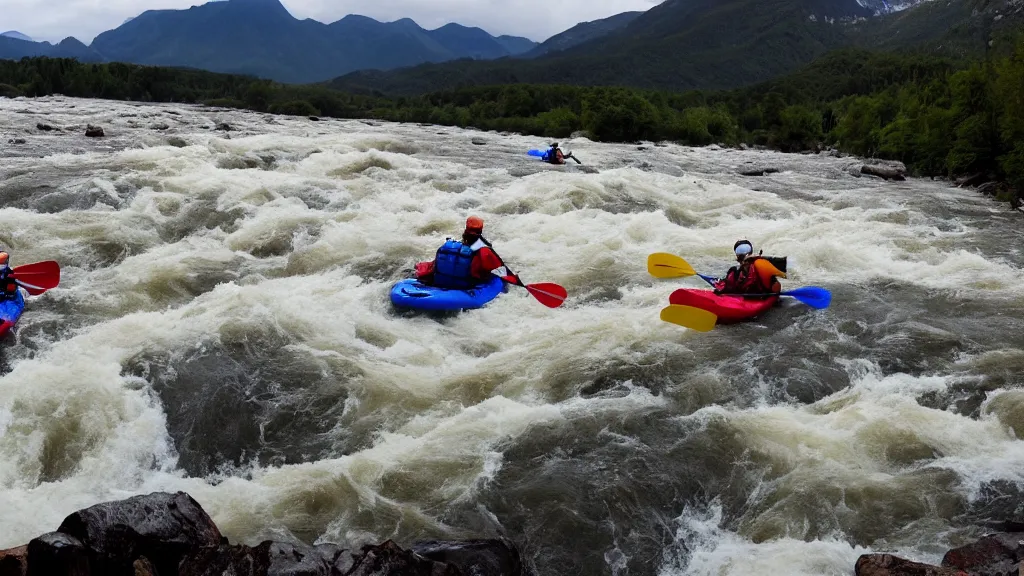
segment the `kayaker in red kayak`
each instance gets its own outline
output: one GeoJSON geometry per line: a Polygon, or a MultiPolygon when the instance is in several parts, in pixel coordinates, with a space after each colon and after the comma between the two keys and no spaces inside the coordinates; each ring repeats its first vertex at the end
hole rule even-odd
{"type": "Polygon", "coordinates": [[[465,289],[470,288],[493,278],[491,271],[503,267],[503,262],[491,248],[491,244],[482,237],[484,223],[482,219],[476,216],[469,216],[461,242],[449,238],[438,250],[433,261],[421,262],[416,265],[417,279],[424,284],[444,288],[465,289]]]}
{"type": "Polygon", "coordinates": [[[9,254],[4,251],[0,251],[0,300],[14,297],[16,295],[18,288],[14,280],[9,278],[11,271],[9,264],[9,254]]]}
{"type": "Polygon", "coordinates": [[[767,295],[781,292],[782,287],[777,277],[785,278],[785,259],[772,259],[761,255],[763,251],[759,251],[758,255],[753,255],[753,245],[747,240],[739,240],[734,245],[734,251],[739,265],[729,269],[724,279],[718,280],[715,284],[714,294],[736,294],[767,295]],[[782,264],[783,270],[779,269],[771,260],[776,260],[782,264]]]}

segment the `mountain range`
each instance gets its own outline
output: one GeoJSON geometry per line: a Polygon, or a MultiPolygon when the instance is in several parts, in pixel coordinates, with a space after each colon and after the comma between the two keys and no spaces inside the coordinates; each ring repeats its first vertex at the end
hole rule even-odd
{"type": "Polygon", "coordinates": [[[226,73],[248,74],[289,83],[307,83],[327,80],[360,69],[386,69],[459,59],[492,59],[525,54],[539,44],[526,38],[510,36],[492,36],[483,30],[452,23],[434,30],[425,30],[409,18],[385,23],[363,16],[351,15],[330,24],[294,18],[278,0],[221,0],[181,10],[150,10],[126,21],[118,27],[98,35],[88,47],[71,37],[56,45],[8,37],[0,37],[0,58],[15,59],[27,56],[74,57],[87,62],[118,61],[149,65],[187,67],[226,73]]]}
{"type": "Polygon", "coordinates": [[[1024,21],[1024,2],[1017,0],[906,0],[892,5],[884,0],[668,0],[597,37],[530,59],[505,59],[489,62],[458,61],[385,71],[364,69],[330,81],[330,87],[353,92],[377,92],[393,95],[409,95],[476,86],[516,83],[625,86],[678,91],[728,89],[760,83],[794,71],[830,51],[842,48],[863,48],[873,50],[915,50],[943,56],[961,56],[984,49],[984,30],[1019,32],[1024,21]]]}
{"type": "Polygon", "coordinates": [[[150,10],[95,38],[89,47],[71,37],[56,45],[28,40],[17,32],[0,35],[0,58],[31,56],[72,57],[88,62],[117,61],[252,75],[288,83],[324,82],[341,90],[404,95],[491,84],[530,83],[625,86],[673,90],[733,88],[767,81],[800,68],[828,51],[849,47],[890,50],[914,49],[958,57],[984,46],[983,31],[991,27],[1018,31],[1024,18],[1024,0],[816,0],[667,0],[645,12],[629,12],[577,25],[538,44],[527,38],[491,35],[480,29],[451,24],[429,31],[408,18],[386,23],[352,14],[330,24],[294,18],[278,0],[220,0],[182,10],[150,10]]]}

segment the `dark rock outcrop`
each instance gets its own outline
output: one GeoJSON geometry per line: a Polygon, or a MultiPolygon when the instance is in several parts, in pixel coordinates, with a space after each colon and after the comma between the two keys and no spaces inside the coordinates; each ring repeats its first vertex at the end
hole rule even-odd
{"type": "Polygon", "coordinates": [[[96,568],[108,569],[111,574],[128,569],[139,556],[146,556],[159,574],[175,574],[180,560],[193,550],[219,546],[222,541],[221,533],[206,512],[187,493],[179,492],[175,494],[161,493],[133,497],[122,501],[99,504],[71,514],[61,524],[57,531],[75,537],[90,550],[96,568]]]}
{"type": "Polygon", "coordinates": [[[27,554],[27,546],[18,547],[0,551],[0,576],[24,576],[26,572],[27,554]]]}
{"type": "Polygon", "coordinates": [[[325,558],[320,551],[308,546],[266,541],[253,548],[243,545],[231,546],[227,545],[199,550],[185,558],[180,565],[179,576],[220,576],[225,573],[240,576],[331,576],[337,573],[333,567],[333,558],[325,558]]]}
{"type": "Polygon", "coordinates": [[[27,549],[28,557],[27,576],[89,576],[95,573],[103,573],[92,571],[89,552],[80,540],[60,532],[52,532],[38,537],[29,542],[27,549]]]}
{"type": "Polygon", "coordinates": [[[334,544],[310,545],[267,541],[254,547],[230,544],[203,509],[186,492],[173,493],[156,493],[92,506],[69,515],[56,531],[35,538],[26,546],[0,552],[0,576],[424,576],[533,576],[515,545],[506,539],[453,542],[431,541],[415,544],[408,550],[389,540],[379,545],[370,545],[355,553],[334,544]]]}
{"type": "Polygon", "coordinates": [[[869,554],[860,556],[855,565],[855,576],[969,576],[956,568],[943,567],[920,563],[904,559],[888,554],[869,554]]]}
{"type": "Polygon", "coordinates": [[[855,572],[856,576],[1015,576],[1024,572],[1024,532],[1009,532],[988,535],[970,544],[950,550],[944,555],[940,566],[918,563],[888,554],[878,554],[862,555],[856,563],[855,572]]]}
{"type": "Polygon", "coordinates": [[[104,130],[100,127],[88,125],[85,132],[85,136],[94,138],[101,137],[105,136],[104,130]]]}
{"type": "Polygon", "coordinates": [[[1005,574],[1017,574],[1021,567],[1021,560],[1024,560],[1024,533],[1017,532],[988,535],[973,543],[948,551],[942,559],[942,565],[955,568],[969,572],[973,576],[1001,576],[1005,574]]]}

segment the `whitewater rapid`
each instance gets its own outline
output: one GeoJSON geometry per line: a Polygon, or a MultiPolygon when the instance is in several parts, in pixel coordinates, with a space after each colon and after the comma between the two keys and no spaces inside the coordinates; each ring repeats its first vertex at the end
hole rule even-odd
{"type": "Polygon", "coordinates": [[[0,101],[0,248],[10,249],[15,264],[54,259],[62,265],[61,287],[31,301],[16,335],[0,351],[0,548],[23,544],[83,506],[140,493],[185,490],[199,501],[231,540],[253,544],[267,538],[359,544],[389,539],[507,535],[524,544],[542,574],[849,574],[858,554],[881,550],[935,562],[947,548],[977,534],[982,521],[1008,518],[1024,507],[1024,329],[1024,221],[1003,206],[938,181],[885,182],[857,175],[857,159],[668,145],[609,145],[578,138],[561,142],[585,164],[549,167],[524,154],[543,139],[444,127],[289,117],[180,105],[150,105],[53,97],[0,101]],[[748,238],[767,254],[789,256],[788,287],[817,284],[833,291],[833,306],[820,312],[791,301],[758,321],[697,333],[658,320],[673,288],[701,286],[695,279],[657,281],[646,273],[647,254],[671,251],[709,275],[724,274],[737,238],[748,238]],[[515,287],[485,308],[446,318],[392,311],[387,290],[460,228],[470,213],[484,217],[488,239],[525,282],[558,282],[570,292],[564,307],[549,310],[515,287]],[[753,166],[780,169],[762,178],[737,175],[753,166]],[[108,137],[85,139],[85,124],[101,125],[108,137]]]}

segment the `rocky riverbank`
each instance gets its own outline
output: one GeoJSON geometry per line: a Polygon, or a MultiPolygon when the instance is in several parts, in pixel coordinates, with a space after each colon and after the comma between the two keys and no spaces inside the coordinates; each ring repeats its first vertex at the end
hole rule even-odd
{"type": "Polygon", "coordinates": [[[855,576],[1024,576],[1024,525],[1013,523],[1005,526],[1006,531],[989,534],[974,542],[948,551],[943,557],[939,566],[915,562],[888,554],[876,554],[862,555],[855,564],[855,576]]]}
{"type": "Polygon", "coordinates": [[[305,545],[300,543],[265,541],[254,547],[229,543],[209,516],[193,498],[184,492],[154,493],[96,505],[68,515],[56,530],[33,539],[26,545],[0,552],[0,576],[399,576],[531,576],[535,573],[524,562],[517,547],[508,540],[431,541],[419,542],[404,548],[389,540],[381,544],[365,546],[358,550],[346,550],[334,544],[305,545]]]}

